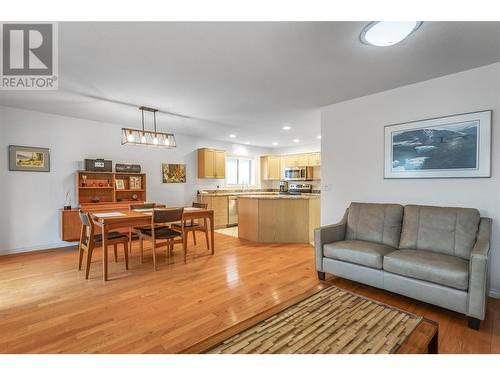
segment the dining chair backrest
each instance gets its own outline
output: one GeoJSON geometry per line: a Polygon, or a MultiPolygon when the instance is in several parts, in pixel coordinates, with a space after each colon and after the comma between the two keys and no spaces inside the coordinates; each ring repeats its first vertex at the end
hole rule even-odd
{"type": "Polygon", "coordinates": [[[129,206],[129,210],[144,209],[151,209],[155,208],[156,204],[154,203],[144,203],[142,204],[130,204],[129,206]]]}
{"type": "Polygon", "coordinates": [[[90,220],[88,214],[84,212],[81,210],[79,210],[79,213],[80,219],[82,222],[82,224],[89,228],[90,228],[91,225],[90,220]]]}
{"type": "Polygon", "coordinates": [[[171,208],[169,209],[157,209],[153,210],[153,212],[152,219],[153,223],[165,223],[176,222],[182,220],[184,209],[185,208],[171,208]]]}
{"type": "Polygon", "coordinates": [[[207,203],[203,203],[193,202],[192,205],[193,208],[207,209],[208,208],[208,204],[207,203]]]}
{"type": "Polygon", "coordinates": [[[86,213],[81,210],[79,210],[79,214],[83,227],[82,226],[81,242],[87,245],[89,244],[89,240],[93,238],[94,234],[94,224],[91,218],[89,213],[86,213]]]}

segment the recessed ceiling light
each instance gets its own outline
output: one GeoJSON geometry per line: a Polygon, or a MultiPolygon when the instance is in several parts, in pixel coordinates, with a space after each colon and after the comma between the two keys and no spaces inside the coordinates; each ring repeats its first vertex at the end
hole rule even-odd
{"type": "Polygon", "coordinates": [[[293,142],[298,143],[299,141],[299,139],[294,139],[293,142]]]}
{"type": "Polygon", "coordinates": [[[245,144],[248,145],[251,143],[248,141],[246,141],[245,144]]]}
{"type": "Polygon", "coordinates": [[[236,138],[236,135],[234,134],[230,134],[229,137],[232,138],[236,138]]]}
{"type": "Polygon", "coordinates": [[[283,128],[281,129],[286,130],[290,130],[291,128],[291,126],[283,126],[283,128]]]}
{"type": "Polygon", "coordinates": [[[369,45],[382,47],[394,45],[400,42],[406,38],[420,27],[422,23],[421,21],[405,22],[388,22],[383,21],[379,22],[372,22],[365,26],[360,35],[360,39],[362,43],[369,45]]]}
{"type": "Polygon", "coordinates": [[[274,146],[276,146],[280,143],[276,142],[273,142],[272,145],[274,146]]]}
{"type": "Polygon", "coordinates": [[[315,138],[320,139],[323,137],[320,135],[319,135],[315,138]]]}

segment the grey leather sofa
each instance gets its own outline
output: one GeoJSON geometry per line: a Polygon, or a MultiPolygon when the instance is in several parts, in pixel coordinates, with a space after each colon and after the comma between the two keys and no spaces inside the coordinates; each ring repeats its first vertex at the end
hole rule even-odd
{"type": "Polygon", "coordinates": [[[465,314],[469,320],[469,327],[479,329],[480,322],[485,316],[488,286],[488,265],[491,231],[491,218],[480,217],[478,210],[470,208],[463,208],[389,204],[352,203],[339,223],[322,227],[315,230],[315,251],[316,267],[319,279],[325,280],[325,272],[416,299],[465,314]]]}

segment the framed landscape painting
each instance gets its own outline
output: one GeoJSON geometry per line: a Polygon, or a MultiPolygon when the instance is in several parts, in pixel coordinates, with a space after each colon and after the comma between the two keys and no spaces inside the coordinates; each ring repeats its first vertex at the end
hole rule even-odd
{"type": "Polygon", "coordinates": [[[491,177],[491,119],[492,111],[477,112],[391,125],[384,128],[385,136],[385,155],[384,178],[446,178],[491,177]]]}
{"type": "Polygon", "coordinates": [[[162,164],[163,183],[186,183],[186,168],[185,164],[162,164]]]}
{"type": "Polygon", "coordinates": [[[50,150],[47,148],[38,148],[34,147],[10,145],[9,148],[9,171],[14,171],[46,172],[50,172],[50,150]]]}

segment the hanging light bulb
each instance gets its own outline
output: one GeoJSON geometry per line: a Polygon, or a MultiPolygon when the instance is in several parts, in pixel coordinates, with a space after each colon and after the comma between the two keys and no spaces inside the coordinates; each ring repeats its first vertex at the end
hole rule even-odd
{"type": "Polygon", "coordinates": [[[155,136],[153,140],[153,144],[156,145],[158,145],[159,142],[157,137],[155,136]]]}
{"type": "Polygon", "coordinates": [[[146,141],[147,141],[145,136],[143,132],[143,134],[141,138],[141,143],[146,143],[146,141]]]}
{"type": "Polygon", "coordinates": [[[170,142],[169,144],[169,138],[167,138],[169,137],[165,138],[164,144],[165,146],[169,146],[170,142]]]}
{"type": "Polygon", "coordinates": [[[127,141],[132,143],[132,141],[133,143],[135,139],[133,134],[132,131],[129,131],[129,134],[127,136],[127,141]]]}

